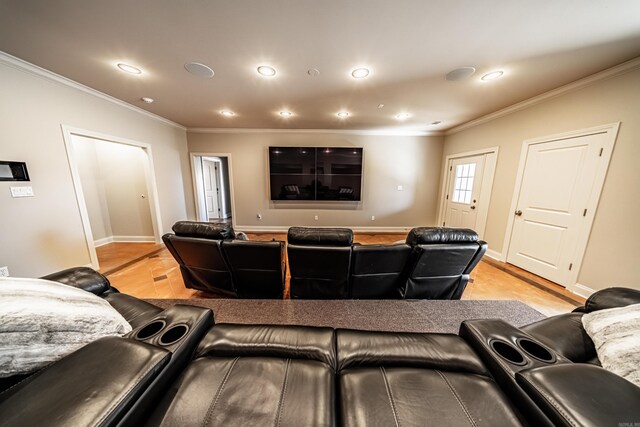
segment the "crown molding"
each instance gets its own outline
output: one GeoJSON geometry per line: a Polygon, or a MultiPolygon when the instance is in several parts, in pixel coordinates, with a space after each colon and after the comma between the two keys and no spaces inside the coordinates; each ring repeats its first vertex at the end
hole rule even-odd
{"type": "Polygon", "coordinates": [[[586,77],[536,96],[502,109],[462,124],[445,131],[443,135],[447,136],[465,130],[527,108],[554,97],[573,91],[577,90],[603,80],[617,76],[636,69],[640,67],[640,56],[633,59],[586,77]]]}
{"type": "Polygon", "coordinates": [[[334,134],[353,135],[376,136],[443,136],[445,132],[439,131],[426,131],[414,130],[388,129],[353,130],[319,129],[286,129],[256,128],[187,128],[187,132],[198,133],[231,134],[238,134],[247,133],[251,134],[264,133],[281,133],[304,134],[334,134]]]}
{"type": "Polygon", "coordinates": [[[4,64],[13,68],[18,69],[49,80],[81,91],[120,106],[144,115],[148,117],[161,122],[186,131],[187,128],[170,120],[123,101],[80,83],[33,64],[2,51],[0,51],[0,63],[4,64]]]}

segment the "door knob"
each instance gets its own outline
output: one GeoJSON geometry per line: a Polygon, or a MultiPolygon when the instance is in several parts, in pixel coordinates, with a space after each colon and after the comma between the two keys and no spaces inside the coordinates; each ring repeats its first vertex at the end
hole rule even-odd
{"type": "Polygon", "coordinates": [[[477,208],[475,206],[471,206],[470,209],[474,210],[477,208]]]}
{"type": "Polygon", "coordinates": [[[517,210],[515,213],[516,216],[520,216],[522,215],[522,211],[521,210],[517,210]]]}

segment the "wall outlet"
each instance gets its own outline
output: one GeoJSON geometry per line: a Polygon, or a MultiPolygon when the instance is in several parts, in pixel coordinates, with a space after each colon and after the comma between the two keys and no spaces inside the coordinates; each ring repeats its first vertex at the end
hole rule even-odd
{"type": "Polygon", "coordinates": [[[9,271],[7,266],[2,266],[4,267],[0,267],[0,277],[9,277],[9,271]]]}
{"type": "Polygon", "coordinates": [[[371,217],[371,221],[375,221],[375,217],[373,214],[371,217]]]}
{"type": "Polygon", "coordinates": [[[257,218],[260,222],[262,219],[262,215],[259,213],[257,213],[257,218]]]}
{"type": "Polygon", "coordinates": [[[25,197],[33,197],[34,195],[33,188],[30,186],[18,186],[16,187],[10,187],[12,197],[14,198],[25,197]]]}
{"type": "Polygon", "coordinates": [[[319,218],[318,215],[315,215],[314,218],[315,221],[318,221],[319,218]]]}

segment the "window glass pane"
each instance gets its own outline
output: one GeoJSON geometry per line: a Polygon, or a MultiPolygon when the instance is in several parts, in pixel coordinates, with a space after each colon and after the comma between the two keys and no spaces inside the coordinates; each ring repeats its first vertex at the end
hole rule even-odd
{"type": "Polygon", "coordinates": [[[463,167],[463,171],[462,173],[464,177],[468,176],[469,166],[468,164],[464,164],[463,167]]]}
{"type": "Polygon", "coordinates": [[[469,204],[471,200],[471,191],[466,191],[465,194],[465,203],[469,204]]]}
{"type": "Polygon", "coordinates": [[[468,178],[467,179],[466,185],[465,189],[468,190],[472,190],[473,186],[473,184],[474,178],[472,177],[468,178]]]}
{"type": "Polygon", "coordinates": [[[470,165],[469,172],[469,176],[473,177],[475,175],[475,171],[476,165],[477,164],[473,163],[471,164],[470,165]]]}

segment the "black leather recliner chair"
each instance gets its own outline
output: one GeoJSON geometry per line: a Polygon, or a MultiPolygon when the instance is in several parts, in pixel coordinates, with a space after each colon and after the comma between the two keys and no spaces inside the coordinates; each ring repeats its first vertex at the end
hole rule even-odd
{"type": "Polygon", "coordinates": [[[226,239],[233,239],[234,235],[232,228],[227,224],[204,223],[185,221],[179,221],[172,228],[175,234],[167,233],[162,238],[167,248],[179,264],[181,273],[186,287],[189,288],[235,296],[237,291],[233,285],[231,271],[222,251],[222,241],[226,239]]]}
{"type": "Polygon", "coordinates": [[[290,281],[290,295],[292,299],[298,298],[319,299],[344,299],[349,297],[349,278],[353,237],[353,230],[342,228],[313,228],[291,227],[288,231],[288,244],[287,249],[291,276],[290,281]]]}
{"type": "Polygon", "coordinates": [[[432,227],[419,227],[411,230],[405,242],[413,248],[407,268],[407,279],[403,294],[404,299],[460,299],[469,279],[469,275],[487,250],[487,243],[478,239],[478,235],[473,230],[432,227]]]}
{"type": "Polygon", "coordinates": [[[235,233],[230,225],[223,224],[182,221],[173,226],[174,234],[168,233],[162,237],[168,249],[179,264],[186,287],[241,298],[282,298],[284,289],[285,270],[284,242],[278,241],[266,242],[258,241],[236,240],[235,233]]]}

